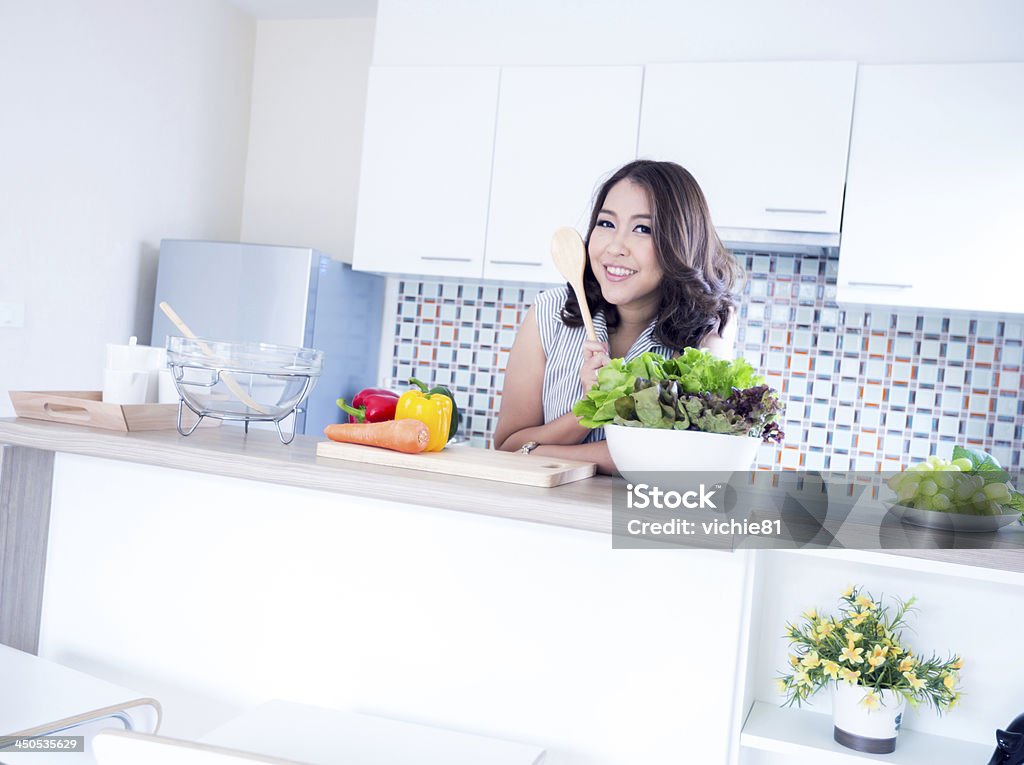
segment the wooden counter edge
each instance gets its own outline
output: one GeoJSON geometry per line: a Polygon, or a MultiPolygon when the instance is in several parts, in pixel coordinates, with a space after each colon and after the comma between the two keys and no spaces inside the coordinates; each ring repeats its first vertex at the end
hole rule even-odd
{"type": "Polygon", "coordinates": [[[117,432],[23,419],[0,419],[0,443],[50,451],[123,461],[344,494],[358,497],[458,511],[600,533],[610,533],[612,478],[599,476],[548,488],[519,485],[472,478],[456,478],[425,472],[362,464],[316,456],[316,445],[324,439],[299,435],[291,445],[281,445],[275,432],[251,430],[249,434],[230,426],[200,431],[185,438],[175,431],[117,432]]]}
{"type": "MultiPolygon", "coordinates": [[[[371,465],[348,465],[339,460],[316,457],[316,447],[322,438],[299,435],[291,446],[280,445],[275,434],[264,431],[245,433],[230,427],[210,429],[185,438],[174,432],[113,433],[89,428],[10,418],[0,420],[0,442],[46,451],[55,451],[160,466],[393,502],[418,505],[606,534],[612,534],[611,501],[612,479],[600,476],[547,489],[468,478],[453,480],[446,476],[371,465]]],[[[970,550],[922,549],[878,551],[889,555],[1024,573],[1024,554],[1015,550],[970,550]]]]}

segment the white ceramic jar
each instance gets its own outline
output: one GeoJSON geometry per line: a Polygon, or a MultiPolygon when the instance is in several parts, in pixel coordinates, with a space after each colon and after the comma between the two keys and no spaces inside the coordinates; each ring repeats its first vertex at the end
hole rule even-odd
{"type": "Polygon", "coordinates": [[[876,754],[890,753],[894,751],[907,700],[899,692],[888,690],[877,691],[865,686],[839,682],[834,695],[833,705],[834,738],[838,743],[857,751],[876,754]]]}

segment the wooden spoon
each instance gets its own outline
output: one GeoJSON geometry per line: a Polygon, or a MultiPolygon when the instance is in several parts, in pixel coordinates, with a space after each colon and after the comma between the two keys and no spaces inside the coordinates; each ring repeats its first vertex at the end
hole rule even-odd
{"type": "Polygon", "coordinates": [[[591,314],[584,291],[583,278],[587,256],[584,243],[578,232],[572,227],[563,227],[556,230],[551,241],[551,254],[553,262],[561,275],[568,281],[576,296],[589,341],[597,341],[591,314]]]}
{"type": "MultiPolygon", "coordinates": [[[[220,361],[209,345],[195,335],[166,301],[160,303],[159,307],[168,318],[186,338],[196,341],[201,351],[215,361],[220,361]]],[[[236,395],[245,405],[261,414],[267,414],[269,410],[251,398],[232,375],[226,371],[221,371],[221,379],[232,393],[236,395]]]]}

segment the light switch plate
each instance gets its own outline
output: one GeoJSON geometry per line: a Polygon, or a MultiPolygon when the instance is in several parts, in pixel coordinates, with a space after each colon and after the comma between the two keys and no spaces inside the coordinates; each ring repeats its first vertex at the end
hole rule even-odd
{"type": "Polygon", "coordinates": [[[19,328],[24,326],[24,303],[16,302],[0,302],[0,328],[19,328]]]}

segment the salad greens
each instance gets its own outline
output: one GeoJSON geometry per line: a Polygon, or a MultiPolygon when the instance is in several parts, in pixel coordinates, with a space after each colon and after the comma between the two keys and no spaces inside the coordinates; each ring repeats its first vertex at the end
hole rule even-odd
{"type": "Polygon", "coordinates": [[[679,358],[667,358],[655,353],[647,352],[628,362],[620,358],[614,359],[599,371],[596,383],[574,407],[573,411],[584,427],[595,428],[610,424],[640,427],[687,430],[760,437],[765,442],[780,442],[784,435],[776,422],[782,411],[782,401],[744,359],[722,360],[705,351],[688,347],[679,358]]]}

